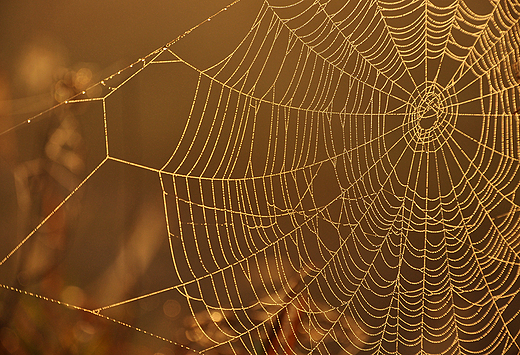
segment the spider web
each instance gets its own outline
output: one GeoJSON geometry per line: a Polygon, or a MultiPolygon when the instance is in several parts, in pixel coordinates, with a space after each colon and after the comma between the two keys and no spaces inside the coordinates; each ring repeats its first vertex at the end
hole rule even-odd
{"type": "MultiPolygon", "coordinates": [[[[198,331],[203,334],[200,352],[235,353],[508,353],[520,352],[519,287],[519,175],[518,77],[520,4],[512,1],[383,1],[265,0],[244,39],[225,58],[209,66],[199,66],[177,53],[176,44],[189,41],[192,30],[63,104],[100,103],[105,127],[105,158],[59,205],[1,261],[0,267],[107,162],[114,161],[156,173],[163,193],[165,224],[169,234],[171,258],[177,281],[171,287],[94,309],[81,309],[107,319],[109,309],[175,290],[186,299],[198,331]],[[191,74],[193,90],[191,106],[182,119],[167,158],[156,166],[119,156],[112,147],[110,99],[132,79],[160,67],[161,74],[181,69],[191,74]]],[[[206,21],[238,6],[247,6],[248,1],[236,1],[206,21]]]]}

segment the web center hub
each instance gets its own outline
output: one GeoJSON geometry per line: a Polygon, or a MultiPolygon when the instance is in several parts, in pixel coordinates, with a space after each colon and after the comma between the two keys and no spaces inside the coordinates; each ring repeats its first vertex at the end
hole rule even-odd
{"type": "Polygon", "coordinates": [[[441,147],[446,140],[450,138],[456,124],[457,110],[454,100],[456,99],[454,95],[437,83],[428,81],[416,87],[410,96],[406,108],[406,112],[403,124],[403,133],[408,144],[414,151],[435,151],[441,147]]]}

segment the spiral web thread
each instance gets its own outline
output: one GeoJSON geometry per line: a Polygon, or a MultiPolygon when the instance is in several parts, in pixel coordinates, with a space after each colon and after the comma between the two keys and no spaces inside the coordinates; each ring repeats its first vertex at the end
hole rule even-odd
{"type": "MultiPolygon", "coordinates": [[[[383,1],[265,0],[244,40],[226,57],[209,68],[199,68],[177,55],[174,41],[96,85],[104,91],[93,99],[84,93],[64,103],[101,102],[105,125],[106,159],[71,193],[71,197],[106,161],[115,161],[156,172],[164,194],[164,208],[177,284],[165,289],[89,311],[102,317],[105,310],[175,289],[186,298],[202,338],[198,344],[208,353],[459,353],[494,354],[520,351],[519,204],[516,192],[519,184],[518,65],[520,4],[512,1],[383,1]],[[192,105],[169,159],[159,169],[110,154],[110,111],[106,108],[112,94],[134,77],[156,65],[165,71],[180,66],[198,75],[192,105]]],[[[46,221],[52,213],[0,263],[7,261],[46,221]]],[[[235,6],[248,6],[246,0],[235,6]]]]}

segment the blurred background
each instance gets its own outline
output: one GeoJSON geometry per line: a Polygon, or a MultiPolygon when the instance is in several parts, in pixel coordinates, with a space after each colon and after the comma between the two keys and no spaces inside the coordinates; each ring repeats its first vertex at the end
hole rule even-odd
{"type": "MultiPolygon", "coordinates": [[[[104,1],[22,0],[0,2],[0,40],[3,45],[0,55],[0,257],[4,257],[48,216],[102,160],[105,156],[102,107],[94,103],[60,107],[27,124],[11,130],[15,126],[80,92],[172,40],[227,5],[230,0],[126,1],[104,1]]],[[[30,238],[28,242],[0,267],[0,283],[89,309],[112,303],[171,286],[175,280],[164,217],[162,193],[157,174],[112,163],[94,176],[30,238]]],[[[0,288],[0,354],[186,354],[187,350],[95,316],[0,288]]],[[[191,103],[193,93],[182,87],[184,78],[172,76],[172,81],[160,81],[153,75],[135,78],[111,103],[115,148],[118,153],[134,158],[151,157],[145,164],[154,165],[155,155],[161,160],[170,153],[153,136],[163,127],[147,124],[148,115],[161,115],[160,108],[143,115],[142,106],[149,106],[150,98],[173,97],[180,110],[191,103]]],[[[201,336],[182,298],[174,291],[109,310],[106,314],[179,343],[196,346],[201,336]]],[[[174,49],[202,67],[223,58],[238,42],[252,23],[260,1],[249,2],[237,6],[178,43],[174,49]]]]}

